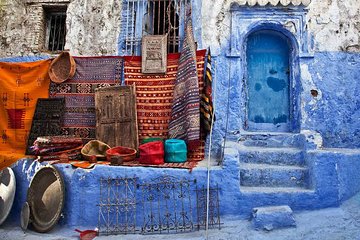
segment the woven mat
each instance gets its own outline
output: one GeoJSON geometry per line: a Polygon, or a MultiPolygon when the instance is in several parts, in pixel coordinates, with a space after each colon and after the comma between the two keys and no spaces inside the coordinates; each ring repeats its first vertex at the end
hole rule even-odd
{"type": "MultiPolygon", "coordinates": [[[[166,139],[168,136],[168,127],[171,117],[171,112],[173,97],[174,86],[178,68],[179,54],[168,54],[167,70],[166,74],[141,74],[141,57],[137,56],[131,56],[125,57],[124,70],[125,84],[128,85],[135,83],[136,87],[137,103],[137,111],[139,135],[139,142],[148,137],[162,138],[166,139]]],[[[199,100],[200,98],[200,93],[203,88],[204,65],[206,50],[199,50],[197,53],[197,66],[199,81],[199,100]]],[[[204,159],[204,151],[205,141],[202,139],[201,144],[198,148],[188,152],[188,161],[199,161],[204,159]]]]}
{"type": "Polygon", "coordinates": [[[95,112],[95,88],[111,86],[122,84],[121,83],[123,64],[123,57],[113,56],[115,57],[75,57],[76,67],[76,72],[73,78],[66,81],[64,83],[58,84],[52,82],[50,85],[50,97],[65,97],[65,108],[63,124],[60,135],[81,137],[86,142],[95,138],[96,121],[95,112]]]}
{"type": "Polygon", "coordinates": [[[48,70],[51,60],[44,60],[40,61],[21,63],[10,63],[0,62],[0,133],[1,137],[0,142],[0,170],[10,165],[25,155],[25,151],[37,100],[39,98],[47,98],[50,79],[48,75],[48,70]]]}
{"type": "Polygon", "coordinates": [[[44,136],[50,136],[59,135],[61,131],[61,127],[63,119],[63,114],[65,101],[64,98],[52,98],[54,99],[39,98],[37,102],[35,111],[32,122],[30,133],[28,139],[26,150],[26,154],[34,154],[30,149],[37,137],[44,136]]]}
{"type": "Polygon", "coordinates": [[[127,162],[123,162],[122,166],[126,166],[135,167],[139,166],[146,167],[165,168],[181,168],[193,170],[192,169],[197,166],[198,162],[194,161],[189,161],[182,163],[166,163],[157,165],[145,164],[140,163],[137,161],[131,161],[127,162]]]}
{"type": "MultiPolygon", "coordinates": [[[[197,166],[198,162],[194,161],[182,163],[166,163],[158,165],[144,164],[142,164],[137,161],[128,161],[130,162],[125,162],[124,161],[122,165],[119,166],[136,167],[144,167],[165,168],[177,168],[188,169],[191,171],[193,168],[197,166]]],[[[104,161],[99,161],[96,163],[89,163],[88,161],[84,161],[78,160],[80,161],[71,161],[67,162],[55,161],[48,161],[49,164],[68,163],[75,167],[87,169],[91,169],[92,168],[96,165],[110,165],[110,162],[104,161]]]]}

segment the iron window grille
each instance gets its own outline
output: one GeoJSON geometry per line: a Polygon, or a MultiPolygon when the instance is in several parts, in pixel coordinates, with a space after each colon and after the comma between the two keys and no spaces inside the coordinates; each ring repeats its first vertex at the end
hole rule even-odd
{"type": "Polygon", "coordinates": [[[167,34],[168,52],[171,53],[178,52],[181,46],[181,39],[183,39],[184,31],[184,25],[186,4],[188,4],[186,0],[125,0],[123,7],[123,16],[126,16],[126,20],[122,22],[123,39],[120,40],[124,43],[121,50],[126,54],[133,55],[140,55],[141,47],[141,40],[143,35],[162,35],[167,34]]]}
{"type": "Polygon", "coordinates": [[[62,8],[60,9],[44,9],[45,11],[46,23],[46,32],[45,45],[46,49],[53,52],[56,51],[60,51],[64,50],[66,33],[66,8],[62,8]]]}

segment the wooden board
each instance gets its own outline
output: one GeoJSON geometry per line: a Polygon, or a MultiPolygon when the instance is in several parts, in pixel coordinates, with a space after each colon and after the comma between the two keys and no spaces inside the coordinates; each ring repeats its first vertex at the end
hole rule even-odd
{"type": "Polygon", "coordinates": [[[118,86],[99,88],[95,90],[96,125],[96,139],[106,143],[112,147],[121,146],[137,149],[138,147],[138,133],[137,118],[136,105],[135,84],[130,86],[118,86]]]}
{"type": "Polygon", "coordinates": [[[167,34],[165,35],[151,35],[143,36],[142,41],[142,73],[146,74],[153,73],[166,73],[167,65],[167,34]]]}

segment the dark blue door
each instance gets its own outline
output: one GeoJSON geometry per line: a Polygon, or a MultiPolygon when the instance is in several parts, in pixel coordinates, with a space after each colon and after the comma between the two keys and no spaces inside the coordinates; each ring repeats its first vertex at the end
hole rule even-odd
{"type": "Polygon", "coordinates": [[[247,108],[247,117],[246,121],[248,130],[259,131],[289,131],[290,112],[289,91],[290,87],[289,80],[290,71],[289,66],[289,54],[290,52],[288,40],[284,35],[278,32],[270,30],[260,30],[249,35],[247,45],[247,93],[248,97],[247,108]]]}

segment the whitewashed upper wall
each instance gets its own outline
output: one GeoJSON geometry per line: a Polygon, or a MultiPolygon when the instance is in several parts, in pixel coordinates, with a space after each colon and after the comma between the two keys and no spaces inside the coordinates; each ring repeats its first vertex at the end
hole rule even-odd
{"type": "MultiPolygon", "coordinates": [[[[308,7],[309,11],[307,17],[307,28],[310,34],[314,37],[315,51],[343,51],[360,52],[360,0],[312,0],[308,7]]],[[[214,0],[210,1],[204,0],[202,7],[202,37],[203,46],[210,46],[214,49],[216,54],[228,44],[230,29],[230,4],[236,2],[242,5],[247,1],[253,1],[251,0],[214,0]]],[[[256,1],[262,0],[253,0],[256,1]]]]}
{"type": "Polygon", "coordinates": [[[110,55],[117,55],[117,41],[120,29],[121,0],[73,0],[69,1],[61,0],[49,0],[45,1],[41,0],[0,0],[0,58],[2,57],[51,54],[44,50],[42,36],[39,32],[43,31],[42,4],[49,4],[69,2],[66,21],[67,31],[65,49],[69,49],[72,54],[77,55],[91,56],[110,55]]]}
{"type": "MultiPolygon", "coordinates": [[[[68,7],[67,16],[67,35],[65,48],[70,49],[73,55],[117,55],[117,47],[120,28],[121,0],[72,0],[68,7]]],[[[313,35],[316,51],[343,51],[360,52],[360,0],[312,0],[308,7],[307,26],[309,33],[313,35]]],[[[44,54],[37,44],[39,38],[36,34],[39,30],[36,12],[40,8],[34,8],[30,10],[25,0],[0,0],[0,57],[21,56],[25,55],[44,54]]],[[[202,25],[202,47],[211,46],[215,54],[227,47],[230,30],[230,3],[235,2],[242,4],[272,2],[277,0],[202,0],[202,19],[200,25],[202,25]]],[[[285,3],[295,1],[297,4],[301,0],[280,0],[285,3]]],[[[46,2],[57,2],[54,0],[50,0],[46,2]]],[[[310,1],[306,0],[302,4],[310,1]]]]}
{"type": "Polygon", "coordinates": [[[120,29],[121,0],[74,0],[69,4],[67,14],[67,32],[65,48],[70,50],[73,55],[93,55],[97,56],[104,55],[117,55],[117,40],[119,35],[120,29]]]}

